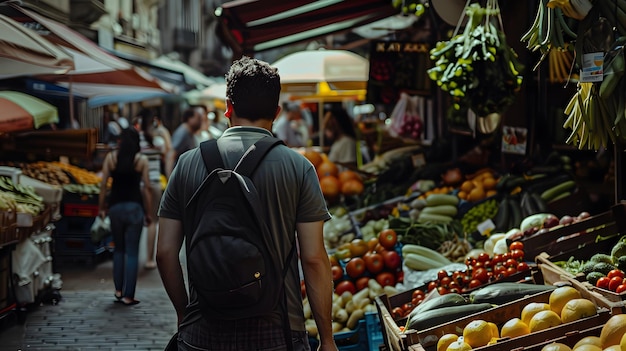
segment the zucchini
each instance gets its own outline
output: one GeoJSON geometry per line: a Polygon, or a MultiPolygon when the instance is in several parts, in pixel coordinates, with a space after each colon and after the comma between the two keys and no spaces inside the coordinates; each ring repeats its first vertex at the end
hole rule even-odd
{"type": "Polygon", "coordinates": [[[456,195],[446,194],[431,194],[426,197],[426,206],[432,206],[447,205],[458,206],[459,199],[456,195]]]}
{"type": "Polygon", "coordinates": [[[470,304],[445,307],[426,311],[422,313],[413,315],[413,318],[408,318],[405,330],[412,329],[420,331],[453,321],[460,318],[487,310],[493,307],[493,305],[488,303],[480,303],[476,304],[470,304]]]}
{"type": "Polygon", "coordinates": [[[438,214],[436,214],[424,213],[422,210],[418,216],[417,222],[420,223],[442,223],[446,224],[452,222],[453,218],[452,217],[438,214]]]}
{"type": "Polygon", "coordinates": [[[452,263],[451,261],[440,253],[432,249],[420,245],[412,244],[404,244],[401,249],[402,253],[402,256],[405,257],[409,254],[412,253],[422,257],[428,258],[434,261],[440,262],[442,266],[452,263]]]}
{"type": "Polygon", "coordinates": [[[469,297],[470,303],[484,303],[488,302],[498,305],[516,300],[526,296],[546,291],[550,291],[555,290],[556,286],[508,282],[498,282],[475,290],[470,293],[469,297]]]}
{"type": "Polygon", "coordinates": [[[421,303],[414,308],[409,315],[409,320],[413,314],[419,314],[423,313],[427,311],[434,310],[439,308],[455,306],[461,305],[465,305],[469,303],[469,301],[461,295],[456,293],[450,293],[430,298],[421,303]]]}
{"type": "Polygon", "coordinates": [[[542,192],[540,196],[543,200],[547,203],[559,195],[564,192],[569,191],[576,187],[576,183],[572,180],[570,180],[554,186],[542,192]]]}
{"type": "Polygon", "coordinates": [[[441,215],[447,216],[454,217],[456,216],[458,212],[458,208],[456,206],[450,205],[438,205],[436,206],[428,206],[423,208],[421,212],[422,213],[441,215]]]}
{"type": "Polygon", "coordinates": [[[407,267],[413,270],[419,271],[423,271],[431,269],[442,268],[445,264],[427,257],[426,257],[412,253],[407,253],[409,254],[403,256],[403,264],[407,267]]]}

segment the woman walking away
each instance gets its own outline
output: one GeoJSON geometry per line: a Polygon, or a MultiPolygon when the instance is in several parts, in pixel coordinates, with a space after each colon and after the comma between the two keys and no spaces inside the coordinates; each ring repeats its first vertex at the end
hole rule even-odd
{"type": "Polygon", "coordinates": [[[99,199],[99,215],[103,218],[108,214],[111,224],[111,230],[115,246],[113,257],[113,274],[116,301],[125,305],[134,305],[140,302],[134,298],[137,279],[139,244],[145,218],[146,223],[152,222],[151,213],[151,195],[147,156],[140,154],[140,140],[139,133],[133,128],[129,128],[122,131],[118,150],[114,150],[108,153],[103,164],[101,185],[99,199]],[[107,199],[107,188],[108,178],[112,178],[112,185],[107,199]]]}

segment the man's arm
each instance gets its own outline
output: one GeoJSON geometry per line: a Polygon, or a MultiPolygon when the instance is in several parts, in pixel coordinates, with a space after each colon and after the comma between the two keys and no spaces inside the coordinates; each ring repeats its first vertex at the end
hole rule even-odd
{"type": "Polygon", "coordinates": [[[186,290],[182,268],[179,259],[179,254],[183,241],[184,236],[181,221],[167,218],[160,217],[159,221],[156,260],[160,276],[166,291],[176,311],[179,325],[182,321],[188,301],[188,295],[186,290]]]}
{"type": "Polygon", "coordinates": [[[333,284],[330,263],[324,244],[323,237],[323,221],[318,222],[298,223],[296,227],[297,231],[303,272],[307,295],[318,330],[320,338],[320,345],[319,350],[338,350],[333,338],[332,323],[332,304],[333,284]]]}

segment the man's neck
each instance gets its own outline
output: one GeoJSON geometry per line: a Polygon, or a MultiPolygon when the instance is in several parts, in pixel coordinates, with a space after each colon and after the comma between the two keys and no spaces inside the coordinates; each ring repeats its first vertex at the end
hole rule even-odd
{"type": "Polygon", "coordinates": [[[246,119],[233,116],[232,118],[231,116],[231,126],[239,126],[256,127],[265,129],[271,131],[273,122],[265,119],[260,119],[253,121],[246,119]]]}

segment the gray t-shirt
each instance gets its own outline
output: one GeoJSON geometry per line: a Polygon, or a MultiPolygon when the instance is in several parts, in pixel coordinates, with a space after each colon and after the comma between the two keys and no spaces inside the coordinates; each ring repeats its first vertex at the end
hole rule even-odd
{"type": "Polygon", "coordinates": [[[172,133],[171,138],[172,149],[176,151],[178,158],[185,152],[198,146],[194,134],[189,131],[185,124],[182,124],[172,133]]]}
{"type": "MultiPolygon", "coordinates": [[[[280,243],[281,260],[286,260],[296,229],[296,223],[322,221],[328,220],[330,216],[320,188],[315,169],[309,161],[297,152],[285,146],[278,145],[268,153],[255,172],[252,179],[265,206],[265,217],[272,233],[276,235],[275,242],[280,243]]],[[[203,162],[199,147],[182,155],[169,180],[168,185],[163,195],[159,212],[160,217],[182,220],[185,205],[208,174],[203,162]]],[[[230,127],[217,141],[226,168],[232,168],[247,148],[263,136],[271,136],[270,132],[264,129],[251,127],[230,127]],[[227,152],[230,156],[226,157],[227,152]]],[[[300,277],[295,256],[287,274],[286,282],[290,322],[292,330],[304,331],[304,324],[300,286],[300,277]]],[[[188,324],[200,318],[195,297],[192,293],[190,304],[183,324],[188,324]]]]}

